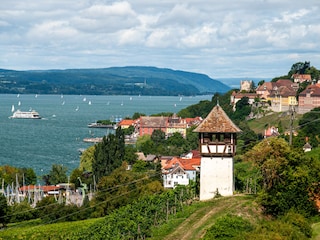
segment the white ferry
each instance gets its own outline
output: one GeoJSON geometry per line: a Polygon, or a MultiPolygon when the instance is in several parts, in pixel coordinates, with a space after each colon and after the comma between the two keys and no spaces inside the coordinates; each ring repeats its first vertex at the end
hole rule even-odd
{"type": "Polygon", "coordinates": [[[18,110],[14,112],[12,116],[8,117],[14,119],[41,119],[41,115],[40,117],[39,113],[34,110],[28,111],[22,111],[18,110]]]}

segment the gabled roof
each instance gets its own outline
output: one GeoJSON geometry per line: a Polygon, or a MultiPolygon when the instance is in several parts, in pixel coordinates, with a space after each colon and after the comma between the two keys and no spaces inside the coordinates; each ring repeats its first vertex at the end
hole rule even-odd
{"type": "Polygon", "coordinates": [[[135,120],[128,119],[124,119],[122,120],[117,124],[120,126],[124,126],[133,125],[135,121],[135,120]]]}
{"type": "Polygon", "coordinates": [[[305,95],[310,94],[311,97],[319,97],[320,95],[320,85],[319,83],[317,84],[309,85],[306,89],[299,94],[299,96],[307,96],[305,95]]]}
{"type": "Polygon", "coordinates": [[[200,157],[188,159],[184,159],[176,157],[175,157],[170,160],[167,161],[163,167],[164,170],[168,171],[169,170],[173,170],[169,172],[174,174],[174,170],[177,169],[177,165],[178,166],[185,171],[189,170],[190,171],[196,171],[196,168],[200,166],[201,159],[200,157]]]}
{"type": "Polygon", "coordinates": [[[224,111],[219,105],[216,105],[211,111],[205,119],[199,125],[195,130],[194,128],[194,132],[198,132],[217,133],[234,133],[241,132],[241,129],[236,126],[230,119],[224,111]]]}
{"type": "Polygon", "coordinates": [[[269,90],[267,91],[272,91],[274,86],[272,85],[274,85],[273,82],[266,82],[261,85],[259,86],[258,87],[256,91],[265,91],[269,90]]]}
{"type": "Polygon", "coordinates": [[[168,121],[168,117],[159,116],[161,117],[156,116],[152,117],[148,116],[141,116],[140,119],[140,127],[148,127],[159,128],[166,127],[168,121]]]}

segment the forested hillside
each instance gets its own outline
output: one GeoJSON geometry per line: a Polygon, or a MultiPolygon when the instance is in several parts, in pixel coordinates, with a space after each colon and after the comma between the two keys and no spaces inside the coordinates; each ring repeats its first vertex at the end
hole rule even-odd
{"type": "Polygon", "coordinates": [[[203,74],[181,71],[177,71],[170,69],[162,69],[154,67],[111,67],[113,68],[93,69],[78,69],[56,70],[26,71],[0,70],[0,93],[27,93],[50,94],[84,94],[107,95],[168,95],[194,95],[219,92],[224,93],[230,89],[228,86],[203,74]]]}

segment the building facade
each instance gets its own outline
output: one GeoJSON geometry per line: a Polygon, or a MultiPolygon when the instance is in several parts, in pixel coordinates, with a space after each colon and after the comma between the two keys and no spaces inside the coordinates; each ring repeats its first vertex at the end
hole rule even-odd
{"type": "Polygon", "coordinates": [[[218,193],[224,196],[228,196],[233,195],[234,188],[233,157],[236,151],[236,134],[241,131],[230,119],[221,107],[217,104],[203,121],[194,131],[199,133],[199,142],[201,158],[200,175],[200,200],[206,200],[211,199],[218,193]]]}

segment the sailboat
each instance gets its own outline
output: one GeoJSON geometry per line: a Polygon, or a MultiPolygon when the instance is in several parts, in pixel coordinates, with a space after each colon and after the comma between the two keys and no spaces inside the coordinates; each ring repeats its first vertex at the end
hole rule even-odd
{"type": "Polygon", "coordinates": [[[14,104],[13,106],[12,104],[11,112],[14,112],[15,110],[14,104]]]}

